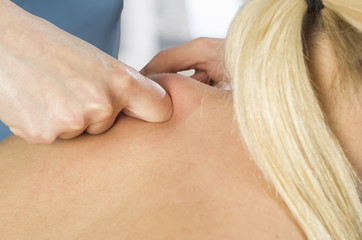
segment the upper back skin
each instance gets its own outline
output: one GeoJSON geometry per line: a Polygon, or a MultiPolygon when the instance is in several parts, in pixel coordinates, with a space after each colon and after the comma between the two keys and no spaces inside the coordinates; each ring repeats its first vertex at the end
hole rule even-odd
{"type": "Polygon", "coordinates": [[[12,240],[31,239],[186,239],[204,240],[208,239],[254,239],[258,240],[275,239],[306,239],[286,207],[271,187],[267,185],[255,164],[249,158],[240,140],[237,124],[233,119],[231,92],[214,88],[178,75],[159,75],[154,78],[171,94],[174,105],[174,115],[168,122],[160,124],[148,123],[123,116],[119,118],[113,128],[106,133],[98,136],[85,135],[70,141],[58,141],[54,144],[45,146],[29,145],[17,137],[11,137],[0,144],[0,239],[12,240]]]}

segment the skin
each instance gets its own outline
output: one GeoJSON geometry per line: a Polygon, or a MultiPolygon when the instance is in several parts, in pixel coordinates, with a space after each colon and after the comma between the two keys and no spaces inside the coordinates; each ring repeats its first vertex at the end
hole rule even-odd
{"type": "Polygon", "coordinates": [[[156,83],[145,77],[132,68],[122,63],[86,42],[74,36],[63,31],[45,20],[28,13],[8,0],[0,0],[0,93],[0,120],[10,127],[11,131],[31,143],[52,143],[58,136],[64,139],[74,138],[85,131],[91,134],[99,134],[104,132],[112,126],[119,112],[150,122],[160,122],[168,120],[172,114],[172,102],[165,90],[156,83]]]}
{"type": "MultiPolygon", "coordinates": [[[[153,124],[126,117],[118,118],[114,127],[102,136],[83,135],[72,141],[58,141],[50,146],[37,146],[29,145],[19,138],[13,136],[0,144],[0,234],[5,239],[195,239],[306,239],[303,233],[280,198],[265,181],[241,142],[237,125],[233,118],[232,99],[231,92],[213,87],[178,75],[165,74],[153,77],[171,96],[174,106],[174,114],[167,123],[153,124]]],[[[331,92],[334,65],[330,45],[326,42],[312,47],[309,64],[313,80],[320,89],[320,100],[332,127],[356,171],[361,175],[362,154],[360,148],[362,125],[360,121],[361,105],[353,105],[352,110],[343,98],[337,105],[331,92]],[[350,109],[351,114],[343,114],[345,109],[350,109]]]]}
{"type": "Polygon", "coordinates": [[[194,69],[195,73],[192,77],[200,81],[205,82],[212,81],[216,83],[222,82],[225,83],[230,83],[230,78],[224,74],[226,73],[224,57],[225,39],[210,38],[202,37],[186,43],[160,52],[140,71],[144,75],[150,75],[160,73],[176,73],[185,70],[194,69]]]}
{"type": "Polygon", "coordinates": [[[335,88],[336,77],[338,76],[336,61],[336,57],[333,53],[331,42],[323,35],[318,38],[319,44],[310,44],[310,59],[308,63],[312,78],[318,87],[319,91],[318,96],[322,107],[325,113],[331,128],[339,141],[346,155],[359,177],[362,178],[362,150],[361,146],[362,138],[362,100],[361,96],[356,96],[357,101],[352,101],[351,95],[347,96],[338,95],[335,88]]]}
{"type": "MultiPolygon", "coordinates": [[[[325,35],[319,33],[318,37],[309,33],[306,28],[307,35],[305,36],[308,40],[309,56],[307,61],[312,80],[314,81],[319,90],[318,97],[331,128],[341,144],[346,155],[359,176],[362,177],[362,149],[359,144],[362,140],[362,97],[356,96],[357,101],[352,102],[353,97],[349,96],[341,96],[336,88],[336,77],[338,76],[336,60],[336,56],[333,53],[333,48],[331,43],[325,35]]],[[[167,72],[175,73],[179,71],[190,69],[195,69],[196,73],[193,78],[206,83],[211,80],[222,86],[226,83],[230,83],[229,77],[225,76],[224,53],[225,39],[205,38],[199,38],[190,42],[162,51],[153,58],[140,72],[144,74],[151,74],[167,72]]],[[[351,93],[356,95],[356,92],[351,93]]]]}
{"type": "Polygon", "coordinates": [[[233,119],[231,92],[206,85],[188,78],[177,75],[161,75],[154,78],[169,92],[174,104],[174,114],[168,122],[160,124],[153,124],[126,117],[119,118],[113,128],[106,133],[97,137],[85,135],[70,141],[58,141],[50,146],[39,146],[29,145],[19,138],[13,136],[0,144],[0,230],[0,234],[6,239],[123,239],[304,239],[303,234],[283,203],[266,183],[255,165],[249,158],[239,139],[238,128],[233,119]]]}

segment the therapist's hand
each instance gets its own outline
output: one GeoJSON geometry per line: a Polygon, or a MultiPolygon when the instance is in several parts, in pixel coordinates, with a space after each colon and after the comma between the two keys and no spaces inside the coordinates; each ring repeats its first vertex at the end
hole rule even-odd
{"type": "Polygon", "coordinates": [[[77,136],[85,131],[92,134],[102,133],[111,127],[120,111],[128,115],[150,122],[160,122],[168,120],[172,113],[172,102],[165,90],[153,81],[143,76],[133,69],[123,64],[89,44],[59,29],[53,25],[24,11],[9,1],[0,1],[0,120],[10,127],[13,133],[32,143],[51,143],[59,136],[64,139],[69,139],[77,136]]]}
{"type": "Polygon", "coordinates": [[[187,43],[162,51],[155,56],[141,71],[142,74],[147,75],[162,73],[176,73],[180,71],[195,69],[195,73],[193,78],[205,82],[212,81],[217,83],[220,82],[225,82],[229,84],[230,80],[225,69],[225,62],[224,55],[225,41],[224,39],[210,38],[199,38],[187,43]]]}

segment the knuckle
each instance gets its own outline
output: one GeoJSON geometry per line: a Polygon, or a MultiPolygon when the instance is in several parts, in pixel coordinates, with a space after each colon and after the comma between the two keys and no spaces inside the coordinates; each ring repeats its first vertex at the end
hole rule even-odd
{"type": "Polygon", "coordinates": [[[91,123],[95,123],[104,121],[112,117],[113,115],[113,107],[110,103],[106,103],[102,104],[98,103],[96,104],[92,104],[94,105],[89,108],[89,115],[92,116],[90,120],[91,123]]]}
{"type": "Polygon", "coordinates": [[[103,121],[110,118],[113,114],[113,108],[111,104],[105,104],[101,106],[98,111],[98,115],[99,121],[103,121]]]}
{"type": "Polygon", "coordinates": [[[103,96],[106,91],[107,93],[109,86],[109,80],[110,80],[112,76],[111,77],[108,71],[107,73],[103,73],[100,75],[96,76],[95,75],[93,79],[78,78],[76,82],[78,83],[77,86],[72,89],[80,93],[81,94],[73,94],[72,96],[75,101],[80,100],[80,103],[89,102],[87,101],[92,101],[92,99],[96,99],[103,96]]]}
{"type": "Polygon", "coordinates": [[[69,114],[64,114],[60,116],[59,117],[57,123],[58,121],[59,126],[61,126],[67,129],[72,130],[78,130],[82,129],[85,123],[84,119],[81,113],[76,114],[74,113],[67,113],[69,114]]]}
{"type": "Polygon", "coordinates": [[[31,132],[27,138],[25,139],[31,144],[50,144],[54,142],[57,136],[49,131],[43,131],[41,132],[31,132]]]}
{"type": "Polygon", "coordinates": [[[214,43],[213,39],[206,37],[200,37],[195,40],[197,44],[197,45],[203,49],[210,49],[214,47],[214,43]]]}
{"type": "Polygon", "coordinates": [[[204,37],[200,37],[195,39],[195,43],[202,45],[208,42],[208,38],[204,37]]]}
{"type": "Polygon", "coordinates": [[[165,49],[161,51],[154,57],[153,61],[156,63],[163,61],[166,61],[166,63],[169,57],[170,50],[169,49],[165,49]]]}
{"type": "MultiPolygon", "coordinates": [[[[121,92],[122,94],[126,93],[126,91],[133,88],[135,84],[135,79],[136,75],[135,70],[129,67],[119,67],[111,70],[110,73],[111,84],[110,85],[112,93],[115,90],[121,90],[116,92],[121,92]]],[[[105,94],[104,94],[100,96],[107,98],[109,97],[105,94]]]]}
{"type": "Polygon", "coordinates": [[[120,86],[120,89],[123,91],[120,93],[125,94],[136,86],[136,77],[132,74],[128,74],[122,78],[119,82],[120,86]]]}

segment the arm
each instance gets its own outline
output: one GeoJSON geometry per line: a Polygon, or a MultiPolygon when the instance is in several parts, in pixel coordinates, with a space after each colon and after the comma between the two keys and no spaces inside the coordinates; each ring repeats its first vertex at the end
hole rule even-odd
{"type": "Polygon", "coordinates": [[[166,121],[172,113],[172,106],[169,96],[159,85],[91,45],[63,31],[46,21],[28,13],[7,0],[0,0],[0,93],[0,119],[11,128],[14,134],[20,136],[33,143],[50,143],[58,136],[67,139],[77,136],[84,131],[93,134],[102,133],[112,126],[115,119],[120,111],[147,121],[153,122],[166,121]]]}

